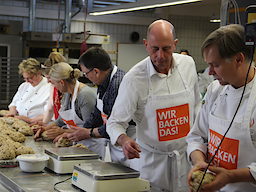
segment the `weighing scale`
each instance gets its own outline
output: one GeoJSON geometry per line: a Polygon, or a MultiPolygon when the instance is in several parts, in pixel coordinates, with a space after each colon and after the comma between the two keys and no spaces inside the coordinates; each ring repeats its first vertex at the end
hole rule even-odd
{"type": "Polygon", "coordinates": [[[72,173],[74,168],[74,165],[84,162],[87,160],[94,159],[98,159],[99,155],[88,149],[81,148],[75,147],[61,147],[59,148],[49,148],[45,149],[45,153],[49,156],[49,160],[47,165],[47,169],[48,168],[56,173],[61,174],[65,174],[72,173]]]}
{"type": "Polygon", "coordinates": [[[72,184],[81,189],[87,192],[121,192],[119,191],[126,192],[144,192],[150,190],[150,186],[149,182],[143,179],[139,178],[140,173],[137,171],[123,165],[115,163],[109,162],[105,162],[99,159],[95,160],[87,160],[83,163],[74,166],[74,169],[72,177],[72,184]]]}

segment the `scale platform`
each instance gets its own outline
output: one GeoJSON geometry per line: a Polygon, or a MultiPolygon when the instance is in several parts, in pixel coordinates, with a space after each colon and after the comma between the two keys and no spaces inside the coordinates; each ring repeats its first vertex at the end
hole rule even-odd
{"type": "Polygon", "coordinates": [[[85,162],[87,160],[94,159],[98,159],[99,155],[88,149],[73,147],[63,147],[59,148],[49,148],[45,149],[45,154],[49,155],[49,160],[47,165],[47,169],[48,168],[56,173],[61,174],[65,174],[72,173],[74,168],[74,165],[85,162]]]}
{"type": "Polygon", "coordinates": [[[150,190],[150,186],[149,182],[143,179],[139,178],[140,173],[135,170],[120,164],[109,162],[105,162],[99,159],[95,160],[86,160],[86,162],[74,166],[74,169],[72,177],[72,184],[81,189],[87,192],[121,192],[119,191],[126,192],[144,192],[150,190]]]}

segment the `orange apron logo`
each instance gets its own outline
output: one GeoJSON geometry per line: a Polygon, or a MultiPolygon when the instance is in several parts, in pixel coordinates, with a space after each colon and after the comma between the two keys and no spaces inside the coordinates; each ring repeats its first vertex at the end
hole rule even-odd
{"type": "Polygon", "coordinates": [[[184,105],[161,109],[157,109],[156,111],[157,119],[158,133],[158,137],[159,141],[165,141],[177,139],[181,138],[186,136],[190,130],[189,110],[189,106],[188,104],[184,104],[184,105]]]}
{"type": "MultiPolygon", "coordinates": [[[[238,158],[239,140],[231,139],[226,137],[222,143],[212,163],[215,166],[222,167],[228,169],[235,169],[237,168],[238,158]]],[[[222,135],[212,130],[210,130],[210,140],[208,144],[208,159],[209,159],[213,156],[223,137],[222,135]]]]}
{"type": "Polygon", "coordinates": [[[67,124],[65,125],[72,126],[76,127],[77,126],[73,120],[69,120],[61,119],[67,124]]]}

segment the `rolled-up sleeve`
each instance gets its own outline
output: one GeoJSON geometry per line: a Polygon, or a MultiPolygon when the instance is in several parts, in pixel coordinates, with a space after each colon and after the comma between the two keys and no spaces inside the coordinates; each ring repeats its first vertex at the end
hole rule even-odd
{"type": "Polygon", "coordinates": [[[197,116],[193,126],[186,138],[186,140],[188,144],[187,151],[188,157],[190,157],[190,155],[193,151],[198,150],[202,151],[205,155],[207,151],[208,135],[209,129],[209,125],[208,120],[209,110],[211,107],[212,103],[210,98],[209,98],[211,95],[211,87],[209,87],[208,92],[203,101],[204,105],[203,103],[202,106],[197,116]]]}
{"type": "Polygon", "coordinates": [[[256,162],[251,163],[249,166],[248,165],[251,175],[253,176],[255,181],[256,181],[256,162]]]}
{"type": "Polygon", "coordinates": [[[107,133],[109,134],[111,141],[112,144],[115,145],[119,136],[122,134],[126,134],[126,129],[128,128],[129,124],[129,123],[133,117],[134,113],[135,113],[138,99],[137,91],[133,89],[136,86],[133,86],[131,80],[125,76],[123,80],[120,85],[117,98],[113,107],[111,115],[108,120],[107,123],[107,133]]]}

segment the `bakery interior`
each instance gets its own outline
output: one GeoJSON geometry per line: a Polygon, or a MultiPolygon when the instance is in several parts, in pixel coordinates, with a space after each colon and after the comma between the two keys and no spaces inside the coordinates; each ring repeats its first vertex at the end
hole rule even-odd
{"type": "MultiPolygon", "coordinates": [[[[113,64],[126,71],[148,55],[143,44],[148,25],[153,21],[160,18],[171,21],[175,28],[179,42],[176,49],[177,54],[181,49],[187,49],[195,62],[198,75],[202,74],[207,66],[202,57],[200,47],[203,41],[208,34],[222,25],[232,23],[237,19],[236,14],[240,15],[241,24],[245,25],[246,7],[255,4],[255,0],[200,0],[194,1],[166,0],[153,0],[29,0],[0,0],[0,105],[1,113],[0,122],[1,126],[10,128],[9,132],[0,130],[0,139],[6,143],[1,142],[0,177],[0,192],[15,191],[27,192],[38,191],[65,191],[72,192],[85,191],[89,192],[138,191],[150,191],[149,182],[139,178],[139,172],[124,166],[109,164],[102,164],[97,154],[87,148],[67,146],[63,142],[58,145],[44,138],[39,141],[34,140],[34,134],[30,125],[21,120],[13,118],[5,118],[4,114],[23,79],[19,72],[18,65],[23,60],[31,57],[37,59],[42,65],[53,50],[64,55],[68,62],[73,68],[77,68],[78,60],[84,47],[101,47],[107,51],[113,64]],[[17,157],[23,154],[34,154],[34,158],[41,158],[42,168],[34,169],[37,165],[26,164],[26,160],[17,157]],[[104,14],[99,14],[104,11],[108,11],[142,6],[151,7],[146,9],[104,14]],[[135,186],[133,190],[130,186],[135,186]]],[[[80,77],[79,81],[92,86],[94,85],[85,77],[80,77]]]]}

